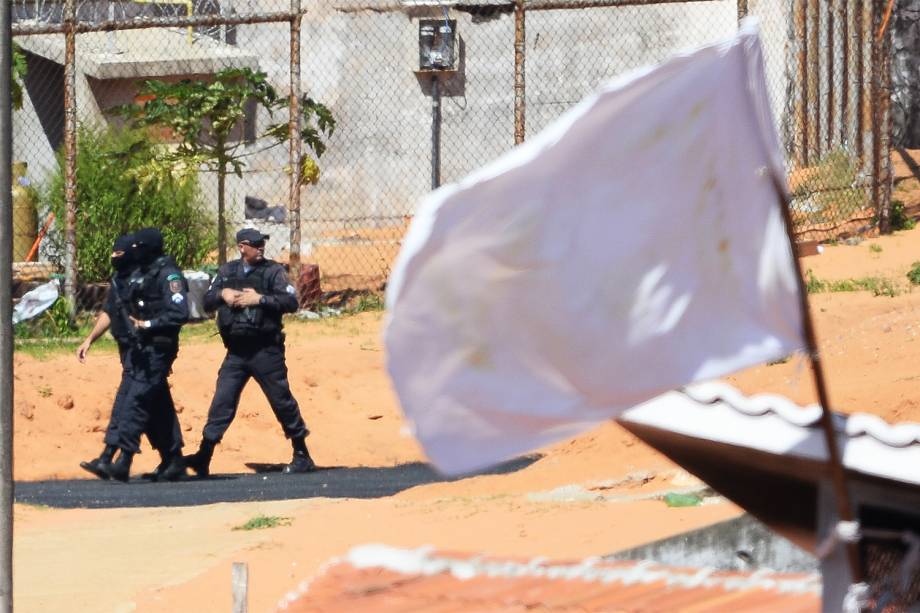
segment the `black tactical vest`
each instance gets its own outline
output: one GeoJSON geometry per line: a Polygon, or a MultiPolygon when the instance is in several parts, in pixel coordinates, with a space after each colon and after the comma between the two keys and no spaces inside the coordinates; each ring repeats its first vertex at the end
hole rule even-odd
{"type": "MultiPolygon", "coordinates": [[[[281,328],[279,317],[266,316],[263,308],[259,306],[236,308],[223,304],[217,310],[217,322],[219,331],[225,342],[232,340],[254,340],[260,338],[266,340],[274,338],[281,328]]],[[[236,290],[251,288],[263,295],[269,295],[271,287],[268,276],[273,267],[267,262],[256,266],[247,274],[243,274],[243,267],[241,263],[229,269],[232,274],[223,278],[223,287],[236,290]]]]}
{"type": "Polygon", "coordinates": [[[169,257],[160,255],[145,272],[138,271],[130,280],[130,311],[132,316],[141,320],[147,320],[152,319],[162,314],[166,307],[166,297],[163,292],[159,280],[160,272],[169,262],[169,257]]]}
{"type": "Polygon", "coordinates": [[[122,276],[115,274],[111,279],[110,292],[114,293],[112,298],[115,308],[115,313],[111,316],[110,331],[113,337],[122,344],[132,340],[132,330],[133,326],[127,318],[130,310],[130,287],[128,275],[122,276]]]}

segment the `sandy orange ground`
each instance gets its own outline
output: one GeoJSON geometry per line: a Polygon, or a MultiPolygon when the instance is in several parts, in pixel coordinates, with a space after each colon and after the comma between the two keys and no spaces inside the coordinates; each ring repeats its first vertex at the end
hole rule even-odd
{"type": "MultiPolygon", "coordinates": [[[[285,592],[320,570],[322,564],[359,543],[378,542],[407,547],[429,544],[441,549],[509,556],[571,558],[600,555],[735,515],[739,509],[726,503],[684,509],[668,508],[658,500],[628,500],[687,485],[687,478],[665,459],[610,423],[576,439],[542,450],[542,458],[519,472],[416,487],[390,497],[365,500],[320,498],[295,501],[216,505],[174,509],[55,510],[17,505],[15,520],[15,605],[18,611],[229,611],[231,563],[237,560],[250,564],[251,611],[269,611],[285,592]],[[526,494],[545,492],[568,484],[618,495],[623,501],[535,501],[526,494]],[[291,518],[289,526],[257,531],[231,530],[259,513],[291,518]],[[646,483],[616,482],[639,470],[654,476],[646,483]]],[[[920,379],[920,291],[910,292],[904,273],[920,255],[920,229],[847,246],[835,246],[801,262],[821,280],[883,275],[902,285],[902,295],[877,298],[866,292],[812,295],[812,306],[835,408],[873,412],[890,419],[920,421],[920,400],[915,388],[920,379]]],[[[355,317],[289,325],[289,363],[293,388],[313,433],[309,440],[315,458],[322,465],[387,466],[423,459],[415,442],[403,434],[400,414],[385,373],[380,340],[381,314],[369,313],[355,317]]],[[[95,348],[84,366],[68,353],[41,360],[19,354],[15,356],[16,479],[83,477],[76,463],[97,453],[118,377],[117,355],[95,348]]],[[[257,388],[247,388],[239,415],[214,459],[216,471],[243,472],[245,462],[282,462],[290,451],[257,388]]],[[[184,345],[174,369],[172,388],[189,445],[197,444],[223,348],[216,339],[200,338],[184,345]]],[[[782,364],[755,368],[730,379],[748,392],[775,391],[805,402],[814,400],[808,364],[796,357],[782,364]]],[[[155,465],[155,454],[147,451],[137,461],[138,472],[155,465]]]]}

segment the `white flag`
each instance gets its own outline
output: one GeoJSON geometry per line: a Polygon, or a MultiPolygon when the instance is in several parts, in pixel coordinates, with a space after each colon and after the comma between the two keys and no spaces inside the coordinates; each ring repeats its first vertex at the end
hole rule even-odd
{"type": "Polygon", "coordinates": [[[784,356],[803,346],[795,270],[772,177],[784,177],[778,141],[770,114],[756,22],[746,21],[734,38],[612,82],[568,112],[539,135],[456,184],[442,187],[424,199],[406,236],[388,287],[387,366],[405,414],[433,463],[448,474],[475,470],[580,432],[640,402],[674,388],[784,356]]]}

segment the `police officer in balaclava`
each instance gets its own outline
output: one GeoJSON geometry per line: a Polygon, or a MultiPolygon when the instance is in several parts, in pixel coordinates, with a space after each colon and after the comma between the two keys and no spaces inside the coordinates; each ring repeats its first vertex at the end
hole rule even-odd
{"type": "Polygon", "coordinates": [[[178,339],[181,326],[188,321],[187,283],[172,257],[164,254],[162,233],[154,227],[135,231],[132,255],[139,268],[130,276],[128,310],[128,319],[139,340],[126,351],[125,372],[130,381],[123,398],[124,407],[118,423],[118,458],[108,466],[107,473],[111,478],[128,481],[133,456],[140,451],[140,438],[145,431],[162,458],[153,476],[157,480],[176,480],[186,474],[181,454],[183,443],[173,400],[166,380],[178,353],[178,339]]]}
{"type": "Polygon", "coordinates": [[[130,275],[136,267],[131,251],[134,240],[133,234],[120,235],[115,241],[111,256],[111,262],[114,273],[111,278],[110,287],[102,310],[97,318],[93,329],[77,350],[77,356],[80,362],[84,362],[92,344],[108,329],[116,340],[123,369],[121,381],[114,401],[108,426],[104,438],[105,446],[99,457],[79,463],[81,467],[100,478],[109,479],[108,468],[117,449],[118,437],[118,423],[122,408],[125,390],[130,381],[124,372],[125,355],[132,343],[137,341],[133,326],[128,318],[127,305],[130,275]]]}

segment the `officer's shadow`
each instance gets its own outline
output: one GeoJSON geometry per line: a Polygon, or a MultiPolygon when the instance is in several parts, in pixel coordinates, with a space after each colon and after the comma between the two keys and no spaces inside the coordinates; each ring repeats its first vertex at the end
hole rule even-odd
{"type": "Polygon", "coordinates": [[[285,464],[249,462],[244,465],[254,472],[234,475],[212,475],[206,479],[192,479],[207,488],[207,481],[214,479],[234,479],[238,481],[237,488],[257,488],[265,499],[316,496],[326,497],[373,498],[389,496],[413,487],[434,483],[452,482],[479,475],[497,475],[513,473],[528,467],[541,457],[538,453],[514,459],[482,471],[456,476],[446,476],[429,464],[421,462],[413,462],[392,466],[379,467],[319,466],[314,471],[298,474],[281,474],[285,464]]]}
{"type": "MultiPolygon", "coordinates": [[[[272,473],[281,472],[286,465],[285,463],[266,463],[246,462],[245,466],[256,473],[272,473]]],[[[346,468],[342,466],[320,467],[318,465],[315,469],[308,472],[315,472],[323,470],[330,470],[346,468]]]]}
{"type": "MultiPolygon", "coordinates": [[[[481,474],[502,474],[514,472],[530,465],[542,456],[538,454],[530,454],[502,463],[491,468],[450,478],[444,476],[428,464],[417,462],[408,463],[390,467],[360,467],[334,466],[316,466],[313,470],[301,474],[308,474],[326,471],[349,471],[363,473],[367,471],[376,471],[390,474],[381,476],[386,477],[408,473],[416,474],[418,476],[433,477],[435,481],[453,481],[481,474]]],[[[245,466],[257,474],[270,473],[281,473],[287,463],[269,463],[245,462],[245,466]]]]}

